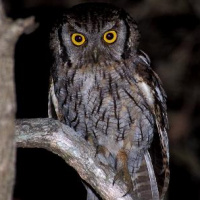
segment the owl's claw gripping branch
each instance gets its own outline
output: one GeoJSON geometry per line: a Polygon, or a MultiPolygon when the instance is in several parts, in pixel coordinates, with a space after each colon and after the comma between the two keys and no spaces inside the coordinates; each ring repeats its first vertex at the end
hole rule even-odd
{"type": "Polygon", "coordinates": [[[133,185],[132,181],[131,176],[128,169],[128,161],[127,154],[124,150],[120,150],[117,155],[116,162],[116,167],[117,171],[113,181],[113,186],[117,180],[121,180],[125,182],[127,186],[127,190],[125,194],[122,196],[126,196],[128,194],[132,193],[133,189],[133,185]]]}

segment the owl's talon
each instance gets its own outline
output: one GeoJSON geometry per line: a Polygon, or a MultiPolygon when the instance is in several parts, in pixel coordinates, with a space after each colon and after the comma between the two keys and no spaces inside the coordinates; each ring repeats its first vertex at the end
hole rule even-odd
{"type": "Polygon", "coordinates": [[[116,181],[122,177],[122,171],[120,171],[122,170],[118,171],[114,178],[113,182],[113,186],[114,185],[116,181]]]}
{"type": "Polygon", "coordinates": [[[127,190],[125,194],[122,196],[125,196],[133,191],[133,185],[132,181],[131,176],[129,173],[128,169],[124,168],[125,169],[121,168],[123,169],[118,170],[115,176],[113,182],[113,186],[117,180],[123,180],[127,186],[127,190]]]}
{"type": "Polygon", "coordinates": [[[113,182],[113,186],[117,180],[121,180],[124,181],[127,186],[127,192],[122,196],[125,196],[133,191],[133,185],[130,173],[129,172],[127,162],[127,155],[125,151],[121,150],[121,152],[120,150],[117,156],[117,164],[116,169],[117,167],[117,172],[115,176],[113,182]]]}
{"type": "Polygon", "coordinates": [[[95,157],[99,154],[101,154],[105,156],[106,156],[108,150],[107,149],[107,148],[101,145],[98,145],[96,149],[96,152],[95,157]]]}
{"type": "Polygon", "coordinates": [[[108,165],[108,158],[110,154],[110,153],[106,147],[101,145],[98,145],[96,149],[95,157],[97,157],[102,164],[107,165],[108,165]]]}

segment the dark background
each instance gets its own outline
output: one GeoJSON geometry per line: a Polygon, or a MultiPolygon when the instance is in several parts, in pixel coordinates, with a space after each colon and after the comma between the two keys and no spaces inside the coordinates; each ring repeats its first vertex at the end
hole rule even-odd
{"type": "MultiPolygon", "coordinates": [[[[170,157],[171,179],[167,199],[169,200],[182,199],[200,200],[200,86],[200,0],[120,0],[114,1],[103,1],[112,3],[127,10],[134,18],[138,22],[142,37],[140,47],[143,50],[149,55],[152,61],[152,66],[159,75],[162,81],[168,96],[168,112],[170,124],[169,138],[170,140],[170,157]]],[[[24,17],[34,15],[40,25],[36,31],[28,35],[23,35],[19,40],[16,47],[15,58],[15,73],[17,100],[17,118],[32,118],[47,117],[47,107],[48,85],[50,62],[48,44],[49,25],[55,16],[61,9],[70,7],[81,2],[87,2],[89,1],[45,0],[7,0],[5,2],[8,15],[13,18],[24,17]]],[[[86,194],[79,177],[75,171],[56,155],[41,149],[18,149],[17,156],[17,171],[14,195],[14,200],[25,200],[86,199],[86,194]]]]}

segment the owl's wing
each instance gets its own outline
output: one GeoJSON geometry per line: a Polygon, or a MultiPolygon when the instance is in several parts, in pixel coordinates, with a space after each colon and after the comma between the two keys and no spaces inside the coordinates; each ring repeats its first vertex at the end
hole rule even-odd
{"type": "MultiPolygon", "coordinates": [[[[167,112],[166,103],[166,95],[161,85],[161,81],[157,75],[150,67],[150,60],[144,52],[140,51],[136,60],[135,59],[136,67],[136,79],[139,89],[149,108],[154,118],[156,125],[154,129],[154,136],[153,141],[149,150],[150,157],[146,154],[145,160],[147,167],[151,165],[149,162],[152,162],[153,168],[157,183],[160,199],[163,199],[168,187],[169,181],[169,155],[168,138],[167,134],[168,126],[167,112]]],[[[153,187],[154,182],[151,182],[153,187]]],[[[150,174],[151,170],[149,171],[150,167],[148,170],[150,174]]]]}
{"type": "Polygon", "coordinates": [[[50,84],[48,98],[48,117],[51,118],[58,119],[58,117],[60,114],[59,115],[58,105],[58,101],[55,94],[54,90],[54,86],[52,77],[50,77],[50,84]]]}

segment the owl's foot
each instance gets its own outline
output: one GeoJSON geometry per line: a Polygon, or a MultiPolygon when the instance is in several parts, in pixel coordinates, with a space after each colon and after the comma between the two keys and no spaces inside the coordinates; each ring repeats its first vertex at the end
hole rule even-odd
{"type": "Polygon", "coordinates": [[[97,157],[101,163],[101,164],[108,165],[109,163],[109,159],[108,161],[110,154],[110,153],[106,147],[101,145],[98,145],[96,149],[96,153],[95,157],[97,157]]]}
{"type": "Polygon", "coordinates": [[[98,145],[96,149],[96,156],[100,154],[104,155],[104,157],[108,157],[108,154],[109,152],[105,146],[99,145],[98,145]]]}
{"type": "Polygon", "coordinates": [[[127,186],[127,192],[122,196],[125,196],[133,191],[133,185],[132,181],[131,176],[128,169],[128,162],[127,155],[125,151],[122,150],[118,152],[117,157],[117,162],[116,164],[117,172],[115,176],[113,182],[113,186],[117,180],[121,180],[124,181],[127,186]]]}

